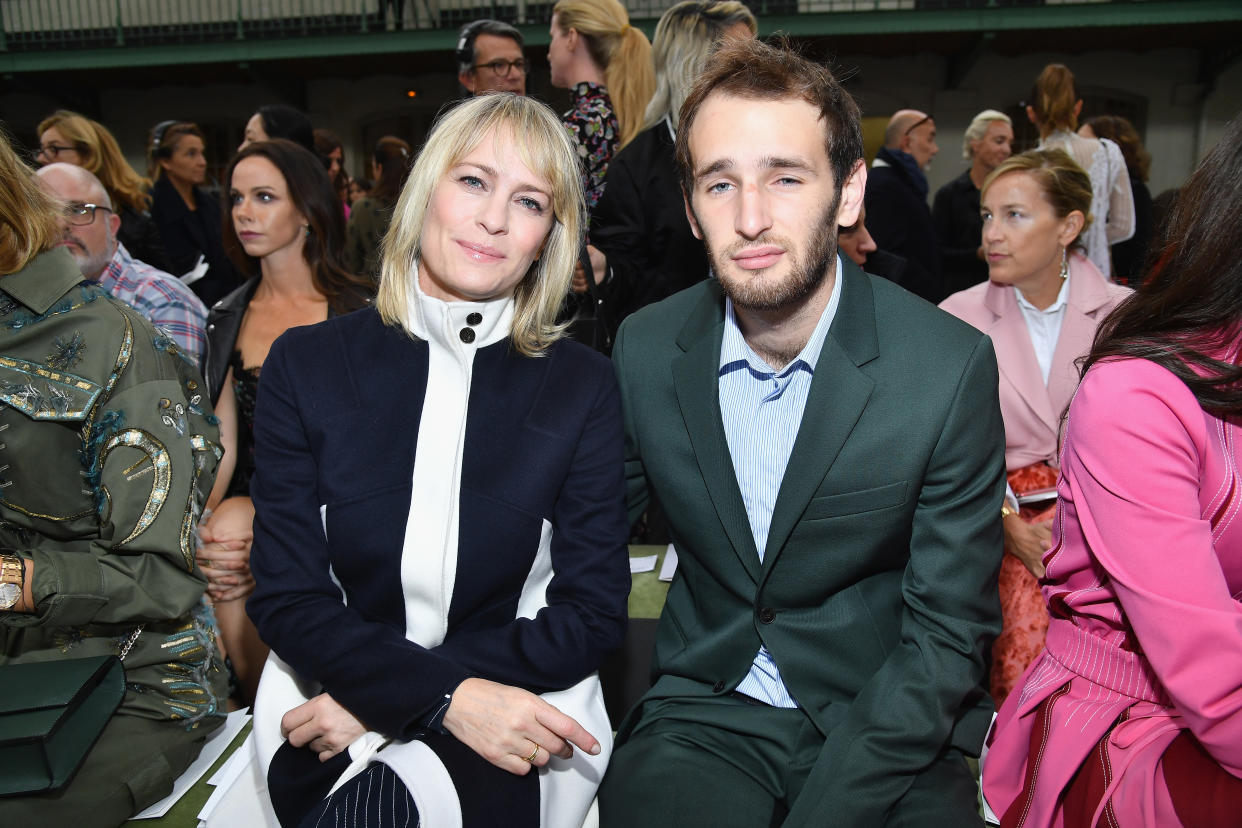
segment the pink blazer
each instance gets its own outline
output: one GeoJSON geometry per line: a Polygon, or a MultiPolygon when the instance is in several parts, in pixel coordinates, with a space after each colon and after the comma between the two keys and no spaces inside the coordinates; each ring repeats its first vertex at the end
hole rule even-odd
{"type": "Polygon", "coordinates": [[[1177,825],[1159,767],[1159,756],[1181,729],[1188,729],[1227,772],[1242,778],[1242,507],[1240,426],[1205,413],[1184,383],[1163,368],[1144,360],[1120,360],[1097,365],[1087,375],[1071,406],[1058,486],[1058,513],[1042,591],[1052,616],[1045,649],[1001,710],[983,772],[984,794],[997,815],[1016,805],[1024,826],[1060,826],[1063,820],[1058,799],[1078,766],[1107,733],[1114,806],[1121,825],[1177,825]],[[1041,761],[1029,761],[1032,732],[1042,733],[1041,761]],[[1035,715],[1041,703],[1050,699],[1044,714],[1035,715]],[[1108,729],[1127,710],[1127,721],[1108,729]]]}
{"type": "Polygon", "coordinates": [[[1088,352],[1096,330],[1104,318],[1131,290],[1107,281],[1093,264],[1077,252],[1070,257],[1069,289],[1064,317],[1046,387],[1043,381],[1028,330],[1012,287],[985,282],[950,296],[939,306],[992,338],[1000,374],[999,396],[1006,436],[1006,467],[1011,471],[1042,460],[1056,467],[1061,418],[1078,384],[1078,372],[1074,361],[1088,352]]]}

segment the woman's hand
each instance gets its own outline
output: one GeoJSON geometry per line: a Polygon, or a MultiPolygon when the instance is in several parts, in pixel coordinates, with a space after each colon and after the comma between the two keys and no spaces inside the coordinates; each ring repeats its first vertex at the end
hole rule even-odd
{"type": "MultiPolygon", "coordinates": [[[[586,247],[592,267],[595,284],[601,284],[607,272],[607,262],[606,255],[599,249],[589,244],[586,247]]],[[[574,274],[571,283],[571,287],[574,293],[585,293],[588,288],[585,271],[580,262],[575,264],[574,274]]]]}
{"type": "Polygon", "coordinates": [[[565,758],[572,756],[573,745],[593,755],[599,755],[599,742],[575,720],[528,691],[478,678],[468,678],[458,686],[443,720],[444,727],[455,737],[494,765],[516,775],[525,775],[531,768],[545,765],[552,754],[565,758]]]}
{"type": "Polygon", "coordinates": [[[321,763],[340,753],[368,730],[355,716],[324,692],[287,712],[281,719],[281,734],[295,747],[307,747],[316,752],[321,763]]]}
{"type": "Polygon", "coordinates": [[[1018,514],[1011,514],[1003,518],[1006,550],[1018,558],[1033,576],[1037,578],[1043,577],[1045,569],[1042,559],[1044,554],[1051,548],[1051,538],[1050,523],[1027,524],[1018,514]]]}
{"type": "Polygon", "coordinates": [[[249,568],[249,559],[253,533],[254,508],[250,497],[230,497],[221,502],[206,520],[199,524],[200,543],[197,554],[198,563],[208,580],[207,595],[213,602],[218,603],[247,597],[254,590],[254,581],[249,568]]]}

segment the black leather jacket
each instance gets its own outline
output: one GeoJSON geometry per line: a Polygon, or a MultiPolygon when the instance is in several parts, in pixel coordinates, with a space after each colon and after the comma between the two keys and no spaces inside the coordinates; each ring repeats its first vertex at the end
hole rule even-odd
{"type": "Polygon", "coordinates": [[[230,357],[235,347],[238,334],[247,307],[258,285],[260,278],[256,276],[248,280],[239,287],[215,303],[210,309],[206,328],[207,344],[203,367],[203,373],[213,406],[217,403],[228,368],[230,357]]]}

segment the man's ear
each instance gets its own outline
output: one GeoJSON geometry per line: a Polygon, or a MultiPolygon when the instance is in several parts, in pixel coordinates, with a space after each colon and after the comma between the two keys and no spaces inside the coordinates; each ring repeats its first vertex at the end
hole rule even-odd
{"type": "Polygon", "coordinates": [[[473,70],[470,71],[459,73],[458,78],[461,85],[467,89],[471,94],[475,94],[475,89],[476,83],[473,70]]]}
{"type": "Polygon", "coordinates": [[[108,225],[110,233],[113,237],[118,232],[122,222],[121,218],[116,212],[107,212],[108,220],[108,225]]]}
{"type": "Polygon", "coordinates": [[[837,214],[836,224],[841,227],[852,227],[858,221],[863,205],[867,175],[867,169],[863,159],[857,159],[842,188],[840,202],[837,214]]]}
{"type": "Polygon", "coordinates": [[[705,240],[692,207],[690,195],[685,192],[684,187],[682,191],[687,218],[694,236],[701,241],[705,240]]]}

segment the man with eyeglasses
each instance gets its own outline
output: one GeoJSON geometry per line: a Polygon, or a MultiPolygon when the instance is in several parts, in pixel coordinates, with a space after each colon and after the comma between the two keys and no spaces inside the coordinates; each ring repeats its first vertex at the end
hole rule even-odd
{"type": "Polygon", "coordinates": [[[36,171],[35,176],[45,191],[66,204],[61,218],[62,244],[70,252],[84,277],[100,283],[111,295],[133,307],[155,326],[165,332],[180,351],[200,370],[206,341],[205,332],[207,309],[198,297],[180,280],[132,257],[115,236],[121,219],[114,211],[108,194],[96,176],[83,168],[65,163],[51,163],[36,171]]]}
{"type": "Polygon", "coordinates": [[[474,20],[462,27],[455,52],[458,63],[459,82],[472,95],[500,91],[526,95],[526,82],[527,64],[523,54],[524,41],[521,32],[511,25],[492,19],[474,20]]]}
{"type": "Polygon", "coordinates": [[[865,202],[868,228],[878,247],[907,259],[912,278],[911,284],[921,286],[915,293],[936,304],[945,297],[943,286],[941,252],[927,199],[929,187],[924,171],[938,151],[934,118],[926,113],[911,109],[903,109],[892,115],[885,132],[885,144],[876,155],[866,187],[865,202]]]}

